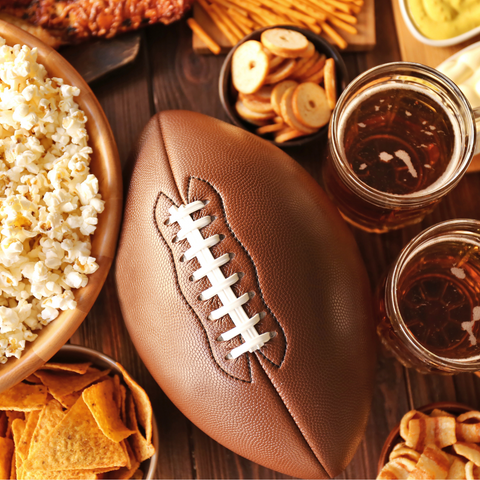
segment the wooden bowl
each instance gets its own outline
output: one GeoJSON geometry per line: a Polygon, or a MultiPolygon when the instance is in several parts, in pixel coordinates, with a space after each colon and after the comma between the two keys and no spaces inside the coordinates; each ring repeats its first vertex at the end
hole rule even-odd
{"type": "Polygon", "coordinates": [[[91,157],[91,170],[99,180],[100,193],[105,201],[105,210],[99,217],[98,227],[92,239],[92,256],[96,258],[99,268],[94,274],[90,275],[87,286],[74,292],[77,303],[77,309],[62,312],[55,320],[38,332],[39,336],[35,341],[28,343],[20,359],[10,358],[5,365],[0,365],[0,391],[7,389],[28,376],[58,351],[67,341],[83,321],[96,299],[105,281],[114,256],[121,218],[122,204],[122,185],[120,161],[114,137],[102,108],[89,87],[75,69],[57,52],[26,32],[4,21],[0,21],[0,36],[5,38],[7,45],[24,44],[38,49],[38,61],[44,65],[50,77],[59,77],[64,79],[66,83],[80,88],[81,92],[76,101],[89,118],[86,127],[90,138],[89,144],[93,150],[91,157]]]}
{"type": "MultiPolygon", "coordinates": [[[[93,365],[103,369],[111,369],[112,373],[118,374],[120,378],[123,378],[123,374],[116,364],[116,361],[110,357],[100,352],[86,347],[66,344],[57,352],[52,360],[56,362],[76,363],[91,362],[93,365]]],[[[158,461],[159,444],[158,429],[155,416],[154,414],[152,428],[152,442],[155,448],[155,453],[151,458],[141,463],[139,468],[144,474],[143,478],[147,480],[156,478],[155,474],[158,461]]]]}
{"type": "MultiPolygon", "coordinates": [[[[308,30],[294,26],[288,25],[283,26],[267,27],[254,31],[245,37],[233,47],[225,59],[220,73],[219,82],[219,93],[221,102],[231,122],[237,126],[255,134],[258,127],[242,119],[238,114],[235,108],[238,93],[233,86],[231,79],[231,65],[233,53],[240,45],[249,40],[255,40],[259,41],[263,31],[272,28],[283,28],[299,32],[306,36],[308,40],[313,43],[317,51],[325,54],[327,58],[333,58],[335,62],[337,85],[337,99],[349,83],[347,68],[338,50],[322,37],[308,30]]],[[[269,135],[263,136],[259,136],[281,148],[285,148],[304,145],[322,137],[328,132],[328,124],[321,128],[316,133],[295,139],[282,143],[278,143],[273,140],[269,139],[269,135]]]]}
{"type": "MultiPolygon", "coordinates": [[[[476,409],[460,403],[454,402],[435,402],[416,409],[418,411],[429,415],[434,409],[440,409],[458,416],[463,413],[476,409]]],[[[379,473],[388,461],[389,456],[395,445],[404,441],[400,435],[400,421],[391,431],[384,444],[380,455],[377,468],[379,473]]]]}

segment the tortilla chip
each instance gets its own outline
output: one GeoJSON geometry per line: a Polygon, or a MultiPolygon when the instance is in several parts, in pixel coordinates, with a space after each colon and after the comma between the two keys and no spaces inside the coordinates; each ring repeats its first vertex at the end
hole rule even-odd
{"type": "Polygon", "coordinates": [[[90,470],[85,470],[51,471],[39,470],[37,471],[25,471],[23,472],[25,480],[67,480],[95,480],[101,477],[96,473],[90,470]]]}
{"type": "Polygon", "coordinates": [[[1,393],[0,394],[0,410],[21,411],[25,412],[35,410],[41,410],[47,402],[47,388],[42,385],[31,385],[24,383],[20,383],[15,386],[1,393]]]}
{"type": "Polygon", "coordinates": [[[88,369],[92,364],[92,362],[78,363],[67,364],[59,363],[48,362],[42,366],[39,370],[57,370],[73,372],[82,375],[86,373],[88,369]]]}
{"type": "Polygon", "coordinates": [[[25,425],[25,429],[20,440],[20,442],[17,448],[18,453],[23,461],[27,458],[34,431],[37,425],[42,410],[32,411],[28,418],[25,425]]]}
{"type": "Polygon", "coordinates": [[[409,425],[409,421],[413,419],[424,418],[428,417],[427,416],[421,412],[419,412],[415,410],[412,410],[408,412],[402,417],[400,424],[400,434],[405,442],[408,436],[409,425]]]}
{"type": "Polygon", "coordinates": [[[83,391],[82,397],[96,421],[98,426],[107,437],[114,442],[119,443],[130,435],[135,432],[127,428],[120,418],[120,414],[116,400],[114,397],[114,384],[111,378],[91,386],[83,391]]]}
{"type": "Polygon", "coordinates": [[[15,450],[15,460],[16,472],[15,474],[16,478],[20,480],[22,477],[22,460],[19,454],[18,449],[20,442],[21,437],[25,429],[25,421],[18,418],[12,421],[12,429],[13,439],[15,450]]]}
{"type": "Polygon", "coordinates": [[[5,413],[7,417],[7,428],[6,435],[4,435],[8,438],[13,438],[12,428],[12,424],[14,420],[18,418],[23,420],[25,417],[24,413],[22,412],[6,411],[5,413]]]}
{"type": "Polygon", "coordinates": [[[145,477],[144,476],[143,472],[139,469],[131,476],[131,479],[140,480],[141,480],[145,477]]]}
{"type": "MultiPolygon", "coordinates": [[[[106,474],[104,478],[113,479],[130,479],[139,467],[141,463],[137,459],[128,442],[125,442],[127,453],[129,457],[130,461],[130,468],[124,467],[120,468],[120,469],[113,472],[109,472],[109,474],[106,474]]],[[[143,474],[142,477],[143,480],[143,474]]]]}
{"type": "Polygon", "coordinates": [[[453,447],[456,453],[466,458],[470,461],[472,461],[475,465],[480,466],[480,446],[473,443],[461,442],[457,442],[453,447]]]}
{"type": "Polygon", "coordinates": [[[456,422],[454,417],[437,417],[431,418],[427,417],[425,418],[413,419],[409,421],[408,428],[408,435],[406,441],[407,446],[421,452],[423,451],[426,445],[435,445],[440,448],[452,445],[456,442],[456,422]]]}
{"type": "Polygon", "coordinates": [[[45,440],[43,444],[39,444],[30,454],[24,465],[25,469],[32,470],[67,470],[94,469],[122,467],[128,463],[128,459],[121,445],[110,440],[102,433],[89,409],[81,397],[67,413],[65,417],[50,434],[45,440]]]}
{"type": "Polygon", "coordinates": [[[24,380],[30,383],[36,384],[40,384],[42,383],[40,379],[34,374],[31,375],[24,380]]]}
{"type": "Polygon", "coordinates": [[[138,418],[138,422],[143,428],[145,432],[145,437],[148,443],[151,443],[152,437],[152,430],[153,412],[150,400],[144,389],[134,381],[125,369],[117,362],[116,364],[122,372],[125,381],[133,395],[135,402],[136,410],[138,418]]]}
{"type": "Polygon", "coordinates": [[[0,437],[0,479],[9,479],[11,472],[11,463],[14,450],[14,444],[12,440],[7,438],[0,437]]]}
{"type": "Polygon", "coordinates": [[[68,409],[72,407],[81,396],[83,394],[80,392],[73,392],[72,394],[66,395],[65,396],[56,398],[62,405],[64,407],[68,409]]]}
{"type": "Polygon", "coordinates": [[[110,370],[101,371],[93,367],[89,367],[84,375],[80,375],[68,372],[37,371],[36,375],[41,379],[43,384],[47,387],[49,392],[58,400],[62,397],[72,394],[74,392],[80,391],[100,378],[108,374],[110,370]]]}
{"type": "Polygon", "coordinates": [[[6,437],[8,422],[6,414],[4,411],[0,411],[0,437],[6,437]]]}
{"type": "Polygon", "coordinates": [[[155,449],[153,445],[145,439],[139,430],[138,427],[135,410],[135,404],[132,395],[127,395],[127,427],[136,432],[127,439],[139,462],[143,462],[149,458],[155,453],[155,449]]]}
{"type": "Polygon", "coordinates": [[[42,410],[35,429],[32,438],[29,450],[29,454],[34,451],[37,446],[43,444],[45,440],[53,429],[62,421],[66,414],[63,410],[59,402],[53,399],[42,410]]]}
{"type": "Polygon", "coordinates": [[[438,480],[446,479],[450,468],[450,463],[447,454],[435,445],[427,445],[424,450],[414,470],[410,474],[409,478],[414,479],[433,479],[431,480],[440,479],[438,480]]]}

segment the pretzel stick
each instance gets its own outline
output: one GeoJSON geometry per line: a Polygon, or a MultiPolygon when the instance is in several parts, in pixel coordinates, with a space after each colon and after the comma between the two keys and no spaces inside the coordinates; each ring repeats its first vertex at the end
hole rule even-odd
{"type": "Polygon", "coordinates": [[[234,43],[236,43],[244,37],[244,35],[242,31],[237,27],[231,19],[221,7],[217,4],[212,4],[211,7],[220,18],[229,28],[234,34],[237,38],[237,42],[234,43]]]}
{"type": "Polygon", "coordinates": [[[277,3],[271,0],[262,0],[265,5],[268,6],[274,10],[277,10],[286,14],[290,18],[295,18],[309,25],[317,23],[314,19],[300,12],[296,11],[284,6],[279,2],[282,0],[277,0],[277,3]]]}
{"type": "Polygon", "coordinates": [[[231,3],[227,0],[212,0],[213,3],[217,3],[228,9],[229,8],[234,10],[238,13],[246,17],[248,16],[248,12],[244,9],[235,4],[231,3]]]}
{"type": "Polygon", "coordinates": [[[353,34],[357,34],[358,30],[350,24],[347,23],[335,17],[331,17],[327,20],[329,20],[329,22],[341,29],[349,33],[353,34]]]}
{"type": "Polygon", "coordinates": [[[350,12],[350,6],[346,4],[336,0],[324,0],[322,1],[333,6],[339,10],[343,11],[345,13],[349,14],[350,12]]]}
{"type": "Polygon", "coordinates": [[[299,0],[295,3],[297,3],[296,7],[298,10],[302,10],[304,13],[308,14],[317,20],[323,21],[326,20],[326,15],[313,7],[313,8],[305,2],[299,0]]]}
{"type": "Polygon", "coordinates": [[[335,17],[339,18],[347,23],[356,24],[358,19],[352,15],[347,14],[335,11],[334,7],[331,6],[322,2],[322,0],[309,0],[310,2],[315,4],[319,10],[327,15],[327,18],[335,17]]]}
{"type": "MultiPolygon", "coordinates": [[[[242,16],[244,15],[239,14],[237,11],[230,8],[230,9],[227,10],[229,14],[237,20],[237,23],[242,23],[245,27],[253,29],[255,25],[253,21],[248,18],[248,16],[242,16]]],[[[247,14],[248,15],[248,11],[247,14]]]]}
{"type": "Polygon", "coordinates": [[[228,9],[227,12],[231,19],[235,24],[243,33],[243,35],[247,35],[253,31],[253,22],[245,17],[239,14],[235,11],[231,9],[228,9]],[[242,19],[244,18],[252,24],[252,27],[245,25],[241,19],[242,19]]]}
{"type": "Polygon", "coordinates": [[[218,17],[216,13],[207,2],[206,0],[198,0],[198,2],[205,11],[210,17],[215,24],[224,34],[233,46],[238,42],[237,37],[230,30],[227,25],[223,22],[221,18],[218,17]]]}
{"type": "Polygon", "coordinates": [[[348,44],[347,43],[332,27],[325,22],[320,22],[321,27],[322,27],[325,32],[341,49],[345,49],[348,44]]]}
{"type": "Polygon", "coordinates": [[[207,33],[193,18],[187,18],[187,22],[192,31],[205,43],[211,52],[217,55],[221,52],[221,48],[207,33]]]}

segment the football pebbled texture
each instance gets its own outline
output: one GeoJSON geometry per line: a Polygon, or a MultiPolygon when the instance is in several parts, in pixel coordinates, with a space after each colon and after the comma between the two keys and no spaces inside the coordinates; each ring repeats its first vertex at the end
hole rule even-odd
{"type": "Polygon", "coordinates": [[[327,478],[337,476],[349,463],[363,435],[369,412],[373,387],[376,343],[371,308],[371,294],[367,274],[353,236],[318,184],[300,165],[279,149],[248,132],[201,114],[184,111],[166,111],[154,116],[144,130],[136,149],[116,264],[116,280],[122,312],[132,340],[146,366],[165,393],[188,418],[212,438],[237,453],[257,463],[289,475],[306,478],[327,478]],[[198,278],[216,258],[226,262],[219,268],[225,279],[237,280],[228,289],[245,303],[222,317],[221,293],[213,294],[211,277],[198,278]],[[214,241],[207,251],[192,257],[191,235],[214,241]],[[231,332],[241,314],[258,322],[245,333],[231,332]],[[228,359],[246,344],[259,341],[264,346],[228,359]],[[180,206],[191,204],[196,211],[187,216],[180,206]],[[190,225],[199,229],[188,233],[190,225]]]}

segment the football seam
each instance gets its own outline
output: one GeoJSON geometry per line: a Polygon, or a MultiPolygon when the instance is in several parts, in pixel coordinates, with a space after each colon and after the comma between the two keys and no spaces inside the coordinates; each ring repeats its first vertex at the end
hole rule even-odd
{"type": "Polygon", "coordinates": [[[195,311],[186,298],[180,286],[177,269],[176,268],[173,252],[169,246],[160,229],[156,219],[155,213],[160,197],[163,196],[174,205],[177,204],[163,192],[159,192],[154,203],[153,214],[153,221],[156,229],[169,252],[172,264],[174,267],[176,287],[186,305],[193,314],[197,321],[203,329],[207,345],[212,359],[219,369],[228,376],[236,380],[246,383],[252,383],[252,374],[249,356],[247,354],[247,362],[250,380],[246,380],[236,377],[225,370],[222,367],[217,361],[213,353],[213,350],[209,338],[208,333],[205,327],[195,311]]]}
{"type": "Polygon", "coordinates": [[[285,332],[277,318],[266,302],[264,298],[262,290],[260,286],[257,269],[255,263],[246,248],[234,233],[228,221],[225,209],[224,208],[224,203],[221,195],[215,187],[208,181],[198,177],[190,176],[190,177],[187,189],[187,199],[190,199],[190,187],[192,179],[194,179],[207,184],[215,191],[219,198],[222,212],[225,223],[230,233],[246,254],[253,268],[255,275],[255,280],[262,302],[282,332],[285,340],[285,347],[282,359],[278,365],[274,362],[265,356],[262,352],[257,350],[255,353],[260,355],[277,368],[281,368],[287,352],[288,344],[287,338],[285,332]]]}

